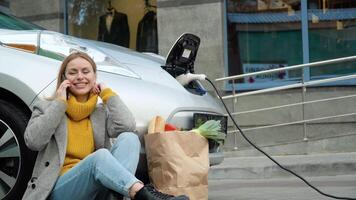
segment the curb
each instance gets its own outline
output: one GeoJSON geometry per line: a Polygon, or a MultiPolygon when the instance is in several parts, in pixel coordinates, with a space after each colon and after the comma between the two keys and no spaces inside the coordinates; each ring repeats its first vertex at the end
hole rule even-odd
{"type": "MultiPolygon", "coordinates": [[[[352,175],[356,174],[356,153],[352,152],[353,153],[334,153],[310,155],[300,155],[278,156],[273,156],[273,158],[279,162],[283,166],[302,176],[309,177],[345,175],[352,175]]],[[[281,178],[292,177],[293,175],[283,170],[267,158],[265,157],[228,157],[219,165],[211,167],[209,173],[209,179],[213,180],[218,179],[262,179],[281,178]]]]}

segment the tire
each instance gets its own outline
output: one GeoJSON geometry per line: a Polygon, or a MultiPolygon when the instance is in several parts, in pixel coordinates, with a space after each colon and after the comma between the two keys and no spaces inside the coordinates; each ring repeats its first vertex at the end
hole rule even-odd
{"type": "Polygon", "coordinates": [[[28,149],[25,144],[23,136],[29,117],[26,116],[25,113],[12,104],[6,101],[0,99],[0,199],[7,200],[21,199],[32,173],[34,162],[36,157],[36,153],[28,149]]]}

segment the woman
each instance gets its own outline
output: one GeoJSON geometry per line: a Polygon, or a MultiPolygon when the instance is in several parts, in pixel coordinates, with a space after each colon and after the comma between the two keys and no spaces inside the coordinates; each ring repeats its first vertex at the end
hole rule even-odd
{"type": "Polygon", "coordinates": [[[56,92],[52,98],[41,101],[34,106],[33,113],[25,132],[24,136],[26,144],[29,148],[38,152],[34,170],[23,199],[43,200],[48,198],[53,200],[66,199],[96,199],[98,194],[107,193],[111,190],[133,199],[152,200],[168,199],[173,200],[190,199],[185,196],[174,197],[159,192],[149,185],[145,185],[133,175],[135,173],[139,158],[140,144],[138,137],[133,132],[135,128],[135,121],[132,114],[116,93],[101,83],[96,83],[96,63],[85,53],[77,52],[68,56],[63,62],[58,74],[56,92]],[[109,137],[118,137],[115,143],[111,148],[109,137]],[[102,100],[102,104],[97,105],[98,95],[102,100]]]}

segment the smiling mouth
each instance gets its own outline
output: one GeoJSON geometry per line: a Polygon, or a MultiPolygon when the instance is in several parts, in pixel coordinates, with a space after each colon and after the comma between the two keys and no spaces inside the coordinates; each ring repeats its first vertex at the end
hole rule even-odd
{"type": "Polygon", "coordinates": [[[77,84],[72,84],[77,88],[83,88],[87,86],[89,84],[85,83],[75,83],[77,84]]]}

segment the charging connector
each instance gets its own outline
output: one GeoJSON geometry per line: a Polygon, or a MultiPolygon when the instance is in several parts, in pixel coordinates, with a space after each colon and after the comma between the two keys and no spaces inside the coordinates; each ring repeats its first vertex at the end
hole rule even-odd
{"type": "Polygon", "coordinates": [[[295,176],[301,180],[310,187],[316,191],[320,194],[331,198],[337,199],[352,200],[356,200],[356,198],[345,197],[341,197],[328,194],[323,192],[314,186],[302,177],[295,172],[283,166],[274,159],[264,151],[261,149],[259,147],[249,140],[232,116],[222,98],[217,89],[211,80],[209,80],[206,76],[205,80],[209,82],[212,86],[220,99],[230,118],[244,139],[252,146],[257,150],[263,154],[267,157],[278,166],[282,169],[290,173],[295,176]]]}
{"type": "Polygon", "coordinates": [[[197,80],[204,81],[206,79],[206,75],[204,74],[194,74],[187,72],[189,73],[183,74],[182,74],[176,77],[176,79],[180,84],[184,86],[188,85],[191,81],[197,80]]]}

